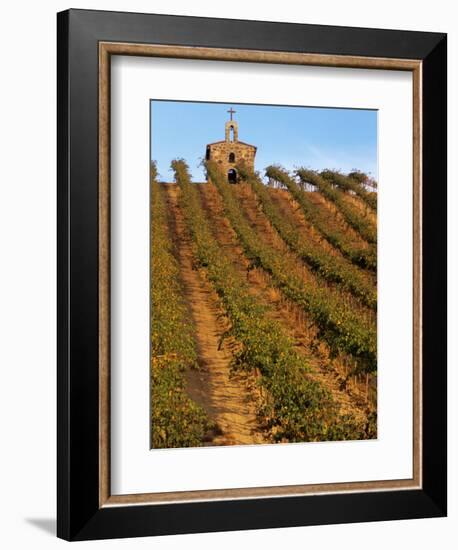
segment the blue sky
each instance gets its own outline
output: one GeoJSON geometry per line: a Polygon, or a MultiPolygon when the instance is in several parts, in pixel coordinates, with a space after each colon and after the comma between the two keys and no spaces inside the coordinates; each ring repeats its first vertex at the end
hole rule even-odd
{"type": "Polygon", "coordinates": [[[263,169],[270,164],[280,164],[289,170],[302,166],[314,169],[337,169],[347,173],[355,168],[370,174],[377,179],[377,111],[333,108],[270,106],[259,105],[163,101],[151,100],[151,158],[157,162],[160,180],[171,181],[173,177],[169,163],[175,158],[184,158],[190,166],[191,174],[195,181],[204,181],[204,170],[199,164],[205,153],[205,144],[224,139],[224,126],[229,117],[227,110],[232,106],[236,111],[234,118],[239,124],[239,140],[258,146],[254,167],[263,175],[263,169]]]}

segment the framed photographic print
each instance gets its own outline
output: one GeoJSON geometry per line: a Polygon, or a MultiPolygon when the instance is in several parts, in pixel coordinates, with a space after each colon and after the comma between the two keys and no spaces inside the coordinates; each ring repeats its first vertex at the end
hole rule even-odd
{"type": "Polygon", "coordinates": [[[444,516],[446,512],[446,38],[444,34],[78,10],[69,10],[58,15],[58,537],[76,540],[444,516]]]}

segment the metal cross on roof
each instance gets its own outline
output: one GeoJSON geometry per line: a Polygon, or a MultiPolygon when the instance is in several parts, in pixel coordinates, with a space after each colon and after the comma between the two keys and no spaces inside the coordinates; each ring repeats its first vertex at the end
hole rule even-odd
{"type": "Polygon", "coordinates": [[[232,116],[236,111],[232,109],[232,107],[226,112],[230,113],[230,119],[232,122],[232,116]]]}

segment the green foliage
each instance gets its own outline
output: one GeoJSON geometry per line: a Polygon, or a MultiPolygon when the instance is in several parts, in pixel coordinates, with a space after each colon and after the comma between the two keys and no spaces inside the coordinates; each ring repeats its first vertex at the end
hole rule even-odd
{"type": "Polygon", "coordinates": [[[320,177],[317,172],[301,168],[296,170],[296,174],[303,183],[311,183],[329,200],[334,203],[339,210],[350,227],[357,231],[362,238],[372,245],[376,244],[377,240],[376,229],[370,221],[358,213],[355,209],[350,207],[345,201],[343,197],[342,191],[333,187],[327,179],[320,177]]]}
{"type": "Polygon", "coordinates": [[[352,356],[358,364],[354,372],[375,372],[377,367],[377,341],[375,327],[371,321],[366,321],[327,288],[313,288],[304,284],[303,279],[285,268],[283,255],[261,241],[244,216],[240,205],[232,187],[227,184],[216,163],[207,161],[207,171],[222,197],[225,213],[238,237],[246,255],[255,266],[259,265],[271,275],[274,284],[289,298],[305,310],[310,316],[319,330],[320,337],[325,340],[334,354],[341,352],[352,356]]]}
{"type": "Polygon", "coordinates": [[[359,269],[343,258],[330,255],[318,243],[304,238],[291,222],[282,215],[272,200],[269,191],[255,174],[243,164],[239,164],[237,168],[241,177],[251,185],[259,200],[266,216],[281,237],[296,254],[311,268],[327,281],[339,284],[341,288],[348,290],[355,296],[360,299],[363,304],[373,309],[377,308],[377,296],[376,291],[371,284],[366,281],[359,269]]]}
{"type": "Polygon", "coordinates": [[[183,374],[183,364],[181,359],[164,356],[153,358],[152,363],[152,448],[161,448],[195,447],[203,444],[204,435],[211,426],[205,411],[186,394],[185,384],[183,374]]]}
{"type": "Polygon", "coordinates": [[[340,188],[345,191],[352,191],[358,196],[370,207],[375,211],[377,210],[377,195],[366,190],[363,185],[368,181],[367,175],[362,172],[354,171],[345,176],[337,171],[325,170],[320,173],[321,177],[331,182],[340,188]]]}
{"type": "Polygon", "coordinates": [[[323,237],[353,263],[358,266],[373,271],[377,271],[377,262],[376,251],[374,247],[367,249],[355,248],[345,233],[335,229],[330,228],[328,222],[323,216],[320,208],[314,204],[306,192],[302,191],[296,183],[285,170],[278,166],[272,165],[266,168],[266,175],[270,178],[277,181],[286,186],[294,198],[300,206],[306,219],[321,233],[323,237]]]}
{"type": "MultiPolygon", "coordinates": [[[[259,412],[274,441],[317,441],[334,439],[353,439],[366,437],[365,428],[348,419],[342,423],[335,404],[329,392],[320,384],[312,379],[304,359],[296,353],[293,342],[279,324],[267,315],[267,307],[262,304],[250,293],[245,278],[238,273],[213,235],[201,204],[196,188],[191,184],[186,163],[180,160],[171,162],[176,180],[181,189],[180,202],[188,228],[193,240],[196,257],[200,265],[206,269],[208,278],[219,296],[232,325],[229,333],[241,344],[240,349],[235,355],[234,368],[246,369],[260,374],[259,383],[263,389],[263,400],[259,412]]],[[[213,180],[216,168],[210,163],[206,166],[213,180]]]]}
{"type": "MultiPolygon", "coordinates": [[[[349,171],[348,177],[353,179],[358,183],[362,185],[363,184],[367,182],[369,178],[365,173],[359,170],[358,170],[353,169],[350,173],[349,171]]],[[[334,171],[335,173],[339,173],[340,172],[334,171]]],[[[332,172],[328,170],[327,170],[327,172],[332,172]]]]}
{"type": "Polygon", "coordinates": [[[184,373],[186,369],[195,367],[197,358],[196,347],[193,335],[193,327],[189,320],[189,315],[183,301],[179,279],[179,266],[173,254],[173,246],[168,234],[166,208],[161,186],[152,179],[151,187],[152,205],[151,265],[152,269],[151,294],[151,312],[152,316],[151,353],[152,358],[151,379],[152,405],[152,446],[156,448],[197,446],[202,444],[202,440],[210,425],[204,410],[186,395],[184,373]]]}
{"type": "Polygon", "coordinates": [[[157,165],[156,161],[152,160],[150,164],[150,181],[152,182],[157,180],[158,173],[157,169],[157,165]]]}
{"type": "Polygon", "coordinates": [[[196,365],[197,356],[193,334],[193,328],[181,294],[181,287],[179,281],[179,265],[173,254],[173,246],[168,234],[165,206],[160,184],[152,183],[152,229],[151,266],[152,270],[151,285],[152,335],[152,356],[174,353],[180,358],[184,367],[196,365]]]}

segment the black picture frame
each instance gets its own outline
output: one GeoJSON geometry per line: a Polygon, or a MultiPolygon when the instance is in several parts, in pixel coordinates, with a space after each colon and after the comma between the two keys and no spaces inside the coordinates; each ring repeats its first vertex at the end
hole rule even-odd
{"type": "Polygon", "coordinates": [[[176,16],[77,10],[68,10],[57,15],[58,80],[57,175],[58,205],[58,388],[58,464],[57,535],[65,540],[79,540],[357,522],[445,516],[447,507],[446,458],[446,316],[446,153],[447,126],[446,113],[446,34],[176,16]],[[98,285],[98,46],[100,41],[211,47],[422,60],[422,205],[422,307],[423,327],[422,350],[422,489],[383,491],[149,505],[99,507],[99,386],[98,371],[99,337],[98,285]]]}

